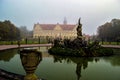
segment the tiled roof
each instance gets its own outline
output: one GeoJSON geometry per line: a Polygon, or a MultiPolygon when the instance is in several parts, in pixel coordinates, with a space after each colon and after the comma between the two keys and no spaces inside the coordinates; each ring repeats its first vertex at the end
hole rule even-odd
{"type": "Polygon", "coordinates": [[[65,25],[60,25],[63,30],[73,30],[74,29],[76,25],[67,24],[65,25]]]}
{"type": "Polygon", "coordinates": [[[63,29],[61,30],[73,30],[74,29],[76,25],[71,24],[39,24],[42,29],[45,30],[54,30],[54,28],[58,25],[63,29]]]}
{"type": "Polygon", "coordinates": [[[40,24],[41,28],[44,30],[53,30],[54,29],[56,25],[54,24],[40,24]]]}

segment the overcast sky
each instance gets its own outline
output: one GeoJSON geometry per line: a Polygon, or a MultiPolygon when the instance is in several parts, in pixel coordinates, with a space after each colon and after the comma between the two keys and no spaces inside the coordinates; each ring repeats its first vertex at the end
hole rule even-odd
{"type": "Polygon", "coordinates": [[[120,19],[120,0],[0,0],[0,21],[8,20],[12,21],[15,25],[19,27],[22,26],[27,26],[28,29],[31,30],[33,29],[34,24],[38,22],[42,24],[44,24],[51,23],[49,24],[55,23],[53,24],[59,23],[63,23],[64,17],[66,17],[68,25],[69,24],[75,24],[78,22],[78,18],[81,17],[81,22],[83,26],[83,33],[90,34],[95,34],[97,30],[97,27],[105,23],[106,22],[110,22],[112,18],[120,19]]]}

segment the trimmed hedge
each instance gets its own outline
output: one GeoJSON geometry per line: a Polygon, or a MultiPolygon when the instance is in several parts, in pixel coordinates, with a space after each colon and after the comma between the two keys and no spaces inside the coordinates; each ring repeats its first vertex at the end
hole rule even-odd
{"type": "Polygon", "coordinates": [[[82,57],[88,57],[86,56],[90,57],[94,56],[92,57],[103,56],[108,56],[113,55],[113,50],[108,48],[104,48],[102,47],[94,50],[84,49],[80,48],[79,50],[77,49],[66,48],[58,47],[53,47],[51,48],[47,51],[51,54],[65,56],[69,56],[82,57]]]}

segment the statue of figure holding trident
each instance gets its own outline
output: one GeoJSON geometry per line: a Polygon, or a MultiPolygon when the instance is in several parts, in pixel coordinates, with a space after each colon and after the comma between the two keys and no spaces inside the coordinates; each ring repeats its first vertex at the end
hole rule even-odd
{"type": "Polygon", "coordinates": [[[80,22],[81,18],[79,18],[78,23],[77,30],[76,28],[77,32],[77,38],[82,41],[82,24],[80,22]]]}

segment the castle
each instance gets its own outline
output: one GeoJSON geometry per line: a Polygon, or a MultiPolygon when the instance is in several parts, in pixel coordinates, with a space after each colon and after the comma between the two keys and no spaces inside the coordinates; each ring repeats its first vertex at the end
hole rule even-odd
{"type": "Polygon", "coordinates": [[[33,38],[45,37],[49,36],[47,37],[58,38],[56,37],[65,38],[73,38],[77,36],[77,30],[76,32],[77,25],[73,24],[67,24],[66,18],[65,20],[64,18],[63,24],[58,24],[60,23],[54,24],[38,24],[40,23],[34,24],[33,33],[33,38]]]}

